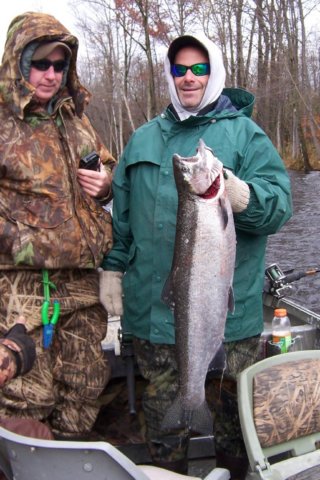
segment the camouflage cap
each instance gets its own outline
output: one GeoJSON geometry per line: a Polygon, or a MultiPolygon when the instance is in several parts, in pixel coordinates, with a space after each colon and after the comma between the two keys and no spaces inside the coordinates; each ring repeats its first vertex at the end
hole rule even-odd
{"type": "Polygon", "coordinates": [[[63,48],[65,52],[67,58],[71,57],[72,52],[71,51],[71,50],[67,44],[62,42],[57,41],[55,42],[45,42],[40,44],[38,48],[37,47],[32,57],[32,60],[39,60],[44,58],[47,56],[54,50],[58,47],[63,48]]]}

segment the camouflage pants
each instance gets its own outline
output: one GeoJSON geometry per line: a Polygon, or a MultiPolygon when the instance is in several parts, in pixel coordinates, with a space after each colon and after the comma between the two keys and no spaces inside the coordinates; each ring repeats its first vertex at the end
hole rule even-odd
{"type": "Polygon", "coordinates": [[[141,375],[149,382],[143,394],[142,402],[146,425],[146,439],[151,457],[154,463],[159,464],[166,462],[174,462],[186,458],[189,440],[189,435],[187,430],[175,431],[167,435],[161,429],[161,423],[166,412],[176,397],[178,390],[178,379],[177,366],[175,358],[175,347],[172,345],[161,345],[153,344],[145,340],[134,338],[134,348],[135,354],[141,375]]]}
{"type": "Polygon", "coordinates": [[[107,315],[98,300],[98,276],[96,271],[74,270],[57,270],[49,272],[49,280],[55,284],[58,289],[52,290],[51,297],[59,300],[61,308],[60,316],[50,348],[45,350],[42,345],[41,308],[43,301],[42,271],[1,271],[0,276],[0,334],[4,333],[15,323],[17,315],[24,315],[27,321],[26,327],[36,342],[37,359],[34,366],[30,372],[9,382],[0,392],[0,417],[21,417],[48,421],[55,435],[63,437],[78,437],[86,435],[92,428],[98,413],[97,399],[104,388],[110,375],[110,370],[105,361],[101,347],[101,341],[105,336],[107,328],[107,315]]]}
{"type": "MultiPolygon", "coordinates": [[[[146,424],[146,437],[150,453],[155,464],[164,461],[169,462],[179,460],[187,456],[187,452],[189,440],[189,434],[187,430],[176,431],[169,435],[165,435],[161,429],[162,419],[178,393],[178,375],[175,354],[175,347],[170,345],[160,345],[152,344],[148,341],[134,338],[134,344],[135,354],[141,374],[148,382],[143,397],[143,407],[146,424]]],[[[259,336],[240,341],[225,343],[227,362],[227,367],[222,377],[212,379],[208,378],[206,388],[208,403],[214,414],[214,432],[216,449],[224,451],[234,456],[246,456],[245,449],[242,437],[237,404],[236,378],[238,373],[258,360],[259,346],[259,336]]]]}

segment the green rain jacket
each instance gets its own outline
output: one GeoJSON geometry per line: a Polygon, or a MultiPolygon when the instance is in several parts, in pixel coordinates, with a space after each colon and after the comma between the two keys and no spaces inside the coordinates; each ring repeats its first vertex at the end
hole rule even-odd
{"type": "Polygon", "coordinates": [[[290,182],[283,163],[275,148],[265,133],[249,118],[252,112],[254,96],[242,89],[225,89],[216,109],[201,116],[192,116],[183,121],[177,120],[170,108],[134,132],[123,154],[113,180],[114,202],[114,246],[103,262],[103,269],[126,272],[123,280],[124,296],[124,327],[136,336],[154,343],[173,344],[175,340],[173,314],[161,300],[162,289],[170,271],[174,247],[177,206],[177,193],[173,174],[172,157],[174,153],[184,156],[194,156],[201,137],[228,169],[250,186],[250,201],[245,211],[234,215],[237,238],[237,250],[234,280],[235,312],[228,315],[225,334],[225,341],[239,340],[259,334],[263,329],[263,314],[262,297],[267,236],[276,232],[290,217],[292,213],[290,182]]]}

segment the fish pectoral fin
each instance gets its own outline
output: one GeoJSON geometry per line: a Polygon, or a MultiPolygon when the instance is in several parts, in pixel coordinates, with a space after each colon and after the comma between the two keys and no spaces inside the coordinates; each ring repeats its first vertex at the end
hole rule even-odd
{"type": "Polygon", "coordinates": [[[175,302],[171,277],[172,279],[172,274],[170,274],[167,279],[165,283],[162,291],[161,298],[162,302],[164,303],[173,311],[175,306],[175,302]]]}
{"type": "Polygon", "coordinates": [[[234,294],[232,286],[230,286],[228,296],[228,310],[230,313],[234,313],[235,309],[235,305],[234,294]]]}
{"type": "Polygon", "coordinates": [[[223,229],[226,229],[227,225],[228,225],[229,217],[227,208],[225,199],[222,196],[219,200],[221,211],[222,219],[223,229]]]}

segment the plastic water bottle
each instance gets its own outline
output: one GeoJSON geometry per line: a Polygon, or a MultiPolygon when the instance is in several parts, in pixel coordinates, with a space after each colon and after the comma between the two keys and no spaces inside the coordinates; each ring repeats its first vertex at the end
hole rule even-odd
{"type": "Polygon", "coordinates": [[[274,310],[274,316],[272,322],[272,338],[273,344],[277,344],[279,346],[281,353],[286,353],[291,345],[292,341],[291,334],[291,325],[289,317],[287,315],[287,310],[283,308],[279,308],[274,310]]]}

